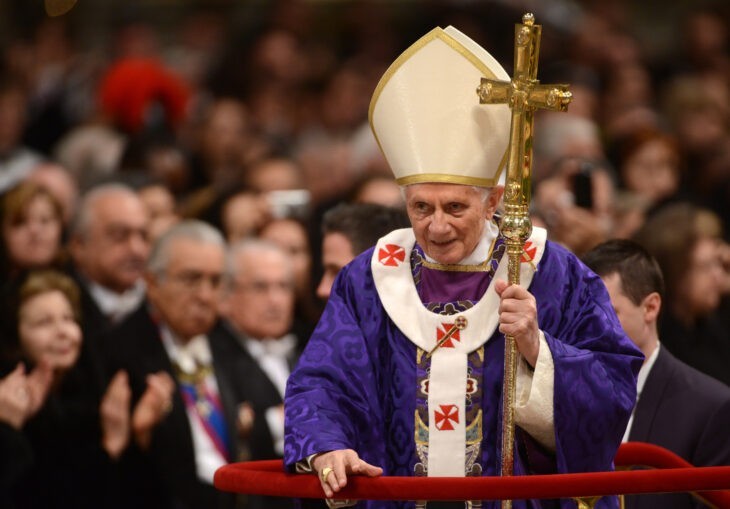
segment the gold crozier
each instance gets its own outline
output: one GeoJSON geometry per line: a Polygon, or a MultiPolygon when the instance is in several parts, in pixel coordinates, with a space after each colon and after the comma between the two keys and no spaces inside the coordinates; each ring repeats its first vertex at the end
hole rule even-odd
{"type": "MultiPolygon", "coordinates": [[[[509,153],[504,198],[505,211],[500,231],[505,240],[508,262],[508,279],[510,284],[520,284],[520,263],[524,245],[530,235],[532,227],[528,212],[531,193],[531,179],[533,120],[535,110],[539,108],[565,112],[573,95],[568,91],[568,85],[541,85],[536,78],[537,72],[541,25],[534,25],[534,17],[530,12],[523,16],[523,23],[515,25],[514,75],[510,83],[484,78],[477,89],[480,104],[508,104],[512,112],[511,121],[509,153]]],[[[517,352],[514,337],[507,335],[505,345],[501,471],[502,476],[513,475],[514,455],[514,411],[517,352]]],[[[503,500],[501,509],[511,509],[511,500],[503,500]]]]}

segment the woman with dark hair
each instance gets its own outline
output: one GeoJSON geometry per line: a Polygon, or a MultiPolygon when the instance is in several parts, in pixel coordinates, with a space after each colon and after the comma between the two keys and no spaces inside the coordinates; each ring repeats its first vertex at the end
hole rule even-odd
{"type": "Polygon", "coordinates": [[[730,325],[728,321],[728,269],[723,263],[724,253],[727,247],[722,240],[722,222],[713,212],[688,203],[678,202],[664,207],[651,216],[635,236],[635,240],[644,246],[657,260],[665,277],[666,287],[666,304],[660,322],[660,337],[669,350],[682,361],[730,385],[730,371],[726,368],[730,362],[730,325]]]}
{"type": "Polygon", "coordinates": [[[650,206],[656,206],[675,197],[680,190],[680,185],[682,177],[682,157],[678,143],[672,136],[653,129],[644,129],[635,132],[625,138],[620,144],[616,165],[621,187],[646,199],[650,206]]]}

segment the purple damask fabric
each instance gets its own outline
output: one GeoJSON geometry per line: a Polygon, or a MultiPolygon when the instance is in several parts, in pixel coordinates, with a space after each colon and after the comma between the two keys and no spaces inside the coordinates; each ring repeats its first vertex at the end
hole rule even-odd
{"type": "MultiPolygon", "coordinates": [[[[365,461],[383,467],[385,475],[412,476],[417,459],[414,442],[414,416],[416,408],[416,347],[395,326],[384,311],[375,288],[370,265],[372,250],[368,250],[343,269],[336,279],[327,307],[288,383],[285,401],[286,415],[285,465],[292,471],[295,463],[314,453],[338,449],[355,449],[365,461]]],[[[644,359],[622,330],[601,280],[562,247],[549,242],[530,288],[538,303],[538,319],[551,351],[555,367],[555,395],[554,404],[557,453],[548,463],[559,473],[610,470],[636,397],[636,375],[644,359]]],[[[483,437],[481,457],[482,475],[498,476],[504,337],[498,331],[484,344],[484,365],[481,371],[483,422],[483,437]]],[[[516,445],[515,474],[544,472],[546,461],[531,461],[529,451],[535,444],[520,431],[516,445]]],[[[379,508],[413,507],[412,503],[362,501],[358,507],[379,508]]],[[[554,507],[556,502],[515,502],[514,507],[554,507]]],[[[615,498],[604,498],[596,507],[618,507],[615,498]]],[[[576,507],[573,501],[564,501],[564,507],[576,507]]],[[[496,503],[485,503],[485,507],[499,507],[496,503]]]]}

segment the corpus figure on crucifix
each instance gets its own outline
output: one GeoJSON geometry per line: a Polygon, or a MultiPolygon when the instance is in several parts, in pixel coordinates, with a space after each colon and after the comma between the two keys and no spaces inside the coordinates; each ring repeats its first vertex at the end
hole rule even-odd
{"type": "MultiPolygon", "coordinates": [[[[336,499],[352,474],[445,477],[501,475],[505,334],[515,343],[514,441],[510,444],[514,475],[610,470],[634,401],[641,354],[622,331],[602,282],[569,251],[546,240],[544,229],[530,229],[518,246],[518,270],[508,270],[509,241],[500,232],[505,173],[511,173],[510,123],[521,116],[507,103],[480,105],[474,91],[482,78],[509,83],[509,76],[488,52],[453,27],[434,29],[417,41],[392,63],[376,88],[370,104],[370,122],[377,141],[405,195],[411,228],[393,231],[339,272],[321,319],[288,383],[285,401],[286,419],[285,463],[289,470],[317,475],[331,506],[356,503],[336,499]]],[[[514,501],[515,507],[575,507],[575,501],[514,501]]],[[[359,500],[358,507],[426,507],[425,501],[390,503],[359,500]]],[[[466,501],[467,507],[497,507],[500,502],[466,501]]],[[[597,507],[618,507],[616,498],[604,498],[597,507]]],[[[514,174],[506,177],[514,195],[514,174]]],[[[530,82],[531,91],[543,90],[530,82]]]]}

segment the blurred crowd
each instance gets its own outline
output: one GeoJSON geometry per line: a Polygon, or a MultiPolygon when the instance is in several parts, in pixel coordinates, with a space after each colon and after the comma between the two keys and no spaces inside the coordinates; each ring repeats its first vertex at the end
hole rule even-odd
{"type": "MultiPolygon", "coordinates": [[[[389,215],[379,223],[378,213],[404,208],[402,196],[367,124],[369,99],[379,79],[398,53],[433,27],[452,24],[489,50],[510,72],[512,59],[512,28],[527,7],[517,2],[317,2],[282,0],[265,3],[243,31],[227,17],[226,7],[194,9],[164,38],[152,23],[127,11],[109,28],[106,46],[84,47],[76,37],[73,13],[59,18],[41,17],[6,40],[0,61],[0,262],[4,305],[0,349],[0,504],[5,507],[104,507],[123,502],[140,507],[208,507],[211,494],[192,490],[181,479],[212,482],[213,466],[237,459],[262,459],[281,456],[281,398],[287,373],[316,323],[338,268],[369,246],[347,233],[400,224],[389,215]],[[218,403],[233,422],[227,449],[219,444],[202,419],[187,452],[160,438],[178,409],[192,408],[174,387],[200,387],[198,364],[214,365],[218,403]],[[355,221],[345,219],[341,238],[326,237],[342,203],[376,205],[355,221]],[[175,351],[175,338],[209,338],[200,361],[175,351]],[[108,497],[130,487],[144,500],[108,497]],[[344,261],[332,254],[342,240],[351,248],[344,261]],[[160,352],[145,351],[151,334],[160,352]],[[259,348],[268,338],[277,351],[259,348]],[[173,480],[170,470],[189,470],[173,480]],[[146,362],[158,354],[165,362],[146,362]]],[[[659,260],[667,285],[660,339],[678,358],[730,385],[730,14],[726,5],[693,6],[676,21],[672,58],[653,59],[632,29],[628,2],[542,2],[535,14],[544,31],[539,77],[543,83],[570,83],[574,99],[567,113],[537,113],[534,149],[532,220],[578,256],[611,238],[635,238],[659,260]]],[[[271,501],[216,501],[217,506],[274,507],[271,501]]],[[[206,417],[216,415],[198,393],[191,396],[206,417]]]]}

